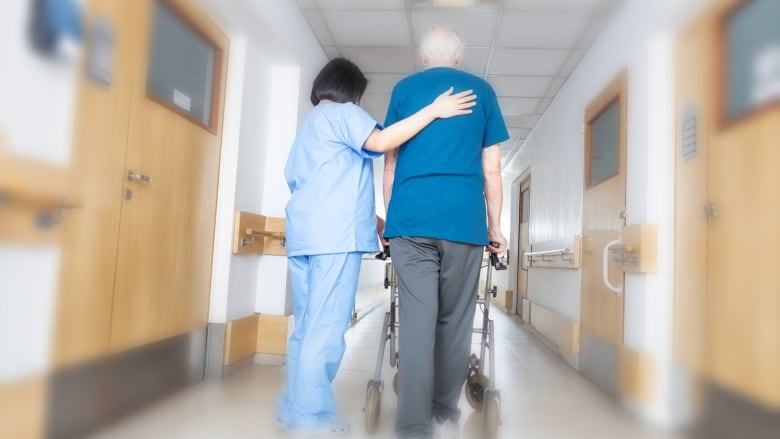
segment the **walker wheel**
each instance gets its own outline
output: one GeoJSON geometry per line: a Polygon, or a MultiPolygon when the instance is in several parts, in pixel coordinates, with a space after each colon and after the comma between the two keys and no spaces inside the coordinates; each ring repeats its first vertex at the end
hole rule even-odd
{"type": "Polygon", "coordinates": [[[485,439],[496,439],[498,436],[498,428],[500,424],[500,402],[498,392],[494,390],[485,391],[483,420],[484,436],[485,439]]]}
{"type": "Polygon", "coordinates": [[[398,388],[399,378],[399,374],[400,373],[396,372],[393,379],[393,388],[396,395],[398,395],[398,388]]]}
{"type": "Polygon", "coordinates": [[[371,380],[368,385],[364,411],[365,415],[365,428],[368,433],[375,433],[378,427],[381,403],[382,391],[383,386],[381,381],[377,381],[371,380]]]}
{"type": "Polygon", "coordinates": [[[481,412],[484,407],[484,402],[485,390],[489,383],[488,378],[482,374],[478,373],[469,376],[466,381],[465,388],[465,392],[467,400],[474,410],[481,412]]]}

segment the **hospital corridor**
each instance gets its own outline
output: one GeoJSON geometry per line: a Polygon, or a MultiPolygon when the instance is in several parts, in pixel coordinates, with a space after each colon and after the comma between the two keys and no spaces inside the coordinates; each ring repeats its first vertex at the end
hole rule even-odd
{"type": "Polygon", "coordinates": [[[780,439],[780,172],[780,0],[1,0],[0,16],[0,439],[273,438],[343,437],[365,439],[780,439]]]}

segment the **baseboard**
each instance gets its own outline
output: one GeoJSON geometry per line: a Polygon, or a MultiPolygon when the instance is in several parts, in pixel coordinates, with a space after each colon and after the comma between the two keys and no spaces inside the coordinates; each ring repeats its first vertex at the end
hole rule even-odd
{"type": "Polygon", "coordinates": [[[576,358],[579,354],[579,322],[573,322],[568,320],[556,313],[535,303],[530,302],[530,324],[535,330],[551,341],[562,355],[576,358]]]}
{"type": "Polygon", "coordinates": [[[53,439],[66,439],[83,437],[127,414],[203,379],[206,340],[205,331],[201,329],[94,361],[53,372],[48,383],[48,416],[46,424],[46,437],[53,439]]]}
{"type": "Polygon", "coordinates": [[[777,409],[764,406],[717,385],[710,384],[706,392],[706,398],[702,415],[693,433],[693,437],[699,439],[726,439],[739,438],[762,439],[776,439],[780,430],[780,413],[777,409]]]}
{"type": "Polygon", "coordinates": [[[258,336],[258,314],[244,318],[227,322],[225,334],[225,342],[223,366],[229,366],[252,356],[256,352],[256,348],[258,336]]]}
{"type": "Polygon", "coordinates": [[[46,380],[42,375],[6,383],[0,384],[0,438],[38,439],[43,437],[43,427],[45,423],[46,391],[46,380]]]}
{"type": "Polygon", "coordinates": [[[649,354],[638,352],[631,349],[625,346],[621,346],[619,354],[619,389],[622,395],[633,403],[642,406],[647,406],[654,403],[657,397],[656,392],[656,366],[655,357],[649,354]]]}
{"type": "Polygon", "coordinates": [[[286,316],[258,314],[258,327],[256,347],[256,353],[265,354],[286,355],[287,351],[287,344],[290,316],[286,316]]]}
{"type": "MultiPolygon", "coordinates": [[[[284,357],[287,352],[287,344],[290,316],[261,314],[254,314],[248,317],[227,322],[225,328],[223,359],[222,365],[225,369],[248,359],[255,358],[257,354],[268,354],[269,358],[284,357]]],[[[277,359],[270,362],[277,363],[277,359]]]]}

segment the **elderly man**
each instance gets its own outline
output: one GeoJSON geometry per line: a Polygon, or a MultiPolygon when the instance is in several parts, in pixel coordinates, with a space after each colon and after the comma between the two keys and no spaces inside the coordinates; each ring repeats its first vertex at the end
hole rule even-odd
{"type": "Polygon", "coordinates": [[[384,235],[389,241],[399,281],[400,306],[398,411],[395,432],[401,438],[453,437],[457,436],[460,411],[457,405],[466,377],[483,248],[490,242],[489,251],[499,253],[506,249],[506,240],[500,229],[502,190],[499,144],[509,138],[494,91],[485,80],[459,70],[463,49],[462,41],[452,29],[437,26],[423,37],[419,52],[425,70],[401,80],[393,90],[386,121],[386,126],[417,111],[433,98],[442,85],[454,85],[457,91],[473,89],[478,99],[471,115],[434,122],[400,148],[385,154],[384,193],[387,221],[384,235]]]}

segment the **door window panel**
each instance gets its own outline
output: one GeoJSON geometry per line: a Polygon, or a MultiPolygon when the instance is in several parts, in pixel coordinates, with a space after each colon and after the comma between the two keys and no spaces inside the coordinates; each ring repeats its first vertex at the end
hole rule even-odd
{"type": "Polygon", "coordinates": [[[214,96],[215,74],[219,53],[213,44],[205,38],[164,1],[158,1],[155,6],[152,42],[147,80],[147,93],[156,100],[202,125],[213,129],[212,105],[214,96]]]}
{"type": "Polygon", "coordinates": [[[620,101],[616,100],[610,104],[597,116],[589,123],[588,168],[587,167],[588,187],[594,186],[618,174],[619,170],[620,119],[620,101]]]}
{"type": "Polygon", "coordinates": [[[727,99],[726,110],[728,119],[732,120],[746,114],[755,109],[780,100],[780,0],[753,0],[747,2],[729,16],[725,23],[727,59],[726,72],[727,99]]]}

